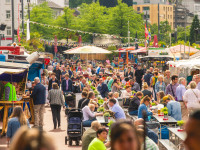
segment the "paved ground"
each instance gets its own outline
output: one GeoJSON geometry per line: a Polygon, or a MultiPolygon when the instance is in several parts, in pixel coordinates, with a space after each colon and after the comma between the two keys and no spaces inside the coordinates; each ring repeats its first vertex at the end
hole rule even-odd
{"type": "MultiPolygon", "coordinates": [[[[65,136],[67,135],[66,131],[67,127],[67,122],[65,114],[64,109],[62,109],[61,114],[61,129],[53,130],[53,125],[52,116],[51,112],[50,107],[46,107],[45,110],[46,110],[44,118],[44,130],[48,132],[50,136],[54,139],[57,150],[72,150],[76,149],[77,150],[81,150],[81,146],[73,146],[69,147],[68,145],[65,145],[65,136]]],[[[2,138],[0,138],[0,150],[8,150],[6,143],[6,138],[4,137],[2,138]]],[[[0,123],[0,126],[2,126],[2,123],[0,123]]],[[[76,144],[74,143],[73,143],[74,145],[76,144]]]]}

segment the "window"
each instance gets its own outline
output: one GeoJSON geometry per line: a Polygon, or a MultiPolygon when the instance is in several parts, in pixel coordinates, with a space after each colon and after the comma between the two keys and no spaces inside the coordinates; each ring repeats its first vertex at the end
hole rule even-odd
{"type": "Polygon", "coordinates": [[[165,11],[165,7],[163,7],[164,12],[165,11]]]}
{"type": "Polygon", "coordinates": [[[144,0],[144,3],[150,3],[150,0],[144,0]]]}
{"type": "Polygon", "coordinates": [[[140,7],[137,7],[137,11],[140,11],[140,7]]]}
{"type": "Polygon", "coordinates": [[[164,15],[164,20],[165,18],[165,13],[164,15]]]}
{"type": "Polygon", "coordinates": [[[168,14],[168,18],[169,20],[169,16],[168,14]]]}
{"type": "Polygon", "coordinates": [[[170,11],[172,11],[172,7],[171,6],[170,11]]]}
{"type": "Polygon", "coordinates": [[[64,4],[68,6],[69,4],[69,0],[65,0],[64,3],[64,4]]]}
{"type": "Polygon", "coordinates": [[[11,27],[7,27],[7,35],[11,35],[11,27]]]}
{"type": "Polygon", "coordinates": [[[10,0],[5,0],[6,3],[10,3],[12,1],[10,0]]]}
{"type": "Polygon", "coordinates": [[[149,7],[143,7],[143,10],[149,10],[149,7]]]}
{"type": "Polygon", "coordinates": [[[10,19],[11,15],[10,12],[11,14],[10,10],[6,10],[6,19],[10,19]]]}
{"type": "Polygon", "coordinates": [[[168,10],[169,12],[169,8],[168,6],[168,10]]]}
{"type": "Polygon", "coordinates": [[[20,11],[20,17],[22,20],[22,11],[20,11]]]}

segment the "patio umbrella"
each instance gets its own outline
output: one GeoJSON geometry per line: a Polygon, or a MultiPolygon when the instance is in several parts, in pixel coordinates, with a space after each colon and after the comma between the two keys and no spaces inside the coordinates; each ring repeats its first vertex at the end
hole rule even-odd
{"type": "Polygon", "coordinates": [[[93,46],[84,46],[82,47],[78,47],[64,51],[65,54],[87,54],[87,63],[88,61],[88,54],[108,54],[112,53],[112,52],[102,48],[93,46]]]}

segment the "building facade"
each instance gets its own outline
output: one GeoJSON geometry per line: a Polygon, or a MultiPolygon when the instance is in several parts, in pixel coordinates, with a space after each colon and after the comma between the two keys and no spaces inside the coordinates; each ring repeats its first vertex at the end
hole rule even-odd
{"type": "MultiPolygon", "coordinates": [[[[3,24],[7,25],[6,26],[5,30],[3,31],[0,30],[0,45],[3,46],[7,46],[7,45],[12,43],[12,9],[11,0],[0,0],[1,4],[0,5],[0,25],[3,24]]],[[[18,31],[17,30],[19,25],[20,26],[22,22],[22,0],[13,0],[14,2],[14,30],[18,31]],[[18,17],[19,15],[19,19],[18,17]]],[[[50,8],[51,8],[54,10],[55,16],[57,16],[61,15],[63,10],[63,6],[68,6],[68,4],[69,0],[53,0],[57,3],[52,2],[53,1],[47,1],[50,8]],[[62,7],[57,4],[58,3],[61,3],[62,1],[62,7]],[[65,2],[67,3],[64,3],[65,2]]],[[[28,0],[23,0],[24,8],[24,16],[27,14],[28,10],[28,4],[27,2],[28,0]]],[[[43,2],[47,0],[29,0],[32,5],[33,4],[37,5],[43,2]]],[[[17,37],[15,34],[15,41],[17,41],[17,37]]],[[[20,32],[22,32],[21,28],[20,27],[20,32]]],[[[25,23],[25,20],[24,21],[25,23]]]]}
{"type": "Polygon", "coordinates": [[[198,16],[200,20],[200,1],[198,0],[182,0],[182,5],[188,9],[189,11],[195,15],[199,15],[198,16]]]}
{"type": "MultiPolygon", "coordinates": [[[[0,0],[1,4],[0,5],[0,25],[3,24],[7,25],[6,26],[5,30],[3,31],[0,30],[1,37],[0,44],[3,46],[5,46],[12,43],[12,9],[11,0],[0,0]]],[[[17,32],[18,27],[22,22],[22,9],[21,5],[22,0],[14,0],[14,28],[17,32]],[[19,15],[19,19],[18,17],[19,15]]],[[[24,8],[24,17],[27,12],[27,0],[23,0],[24,8]]],[[[29,1],[32,2],[32,0],[29,1]]]]}
{"type": "Polygon", "coordinates": [[[143,13],[144,15],[144,19],[145,21],[147,17],[148,22],[151,24],[157,24],[158,26],[158,5],[159,7],[159,16],[160,22],[163,21],[168,21],[172,28],[173,30],[174,24],[174,10],[173,5],[163,4],[142,4],[138,5],[133,5],[133,9],[139,13],[143,13]]]}

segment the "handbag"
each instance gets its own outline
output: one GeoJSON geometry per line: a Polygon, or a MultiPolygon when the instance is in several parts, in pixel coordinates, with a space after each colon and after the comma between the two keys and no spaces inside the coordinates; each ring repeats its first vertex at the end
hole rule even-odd
{"type": "Polygon", "coordinates": [[[125,107],[129,106],[130,102],[130,98],[125,98],[121,99],[123,100],[123,106],[127,106],[125,107]]]}

